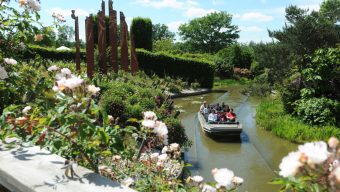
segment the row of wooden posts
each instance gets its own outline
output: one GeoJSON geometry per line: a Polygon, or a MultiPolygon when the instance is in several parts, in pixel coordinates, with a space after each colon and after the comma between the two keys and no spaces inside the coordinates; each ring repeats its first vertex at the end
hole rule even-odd
{"type": "MultiPolygon", "coordinates": [[[[132,31],[130,33],[130,52],[131,50],[130,64],[129,61],[128,36],[128,27],[125,18],[124,13],[120,11],[120,37],[121,57],[120,66],[118,66],[118,53],[117,30],[117,11],[113,9],[113,1],[109,0],[109,37],[106,37],[105,9],[105,1],[103,0],[101,6],[101,11],[99,11],[97,15],[98,25],[98,46],[99,60],[100,72],[103,74],[107,74],[108,70],[107,65],[107,58],[106,52],[107,48],[106,39],[109,38],[109,45],[111,48],[111,53],[110,57],[111,69],[114,72],[118,72],[119,68],[125,71],[130,71],[135,74],[138,70],[138,63],[134,41],[134,37],[132,31]]],[[[94,22],[92,13],[88,18],[87,16],[85,21],[86,41],[86,51],[87,75],[89,78],[93,78],[94,72],[94,51],[95,47],[94,38],[94,30],[93,32],[94,22]]],[[[72,17],[75,21],[75,30],[76,52],[76,67],[77,71],[80,71],[80,53],[79,30],[79,25],[78,16],[75,16],[75,12],[76,11],[72,10],[72,17]]]]}

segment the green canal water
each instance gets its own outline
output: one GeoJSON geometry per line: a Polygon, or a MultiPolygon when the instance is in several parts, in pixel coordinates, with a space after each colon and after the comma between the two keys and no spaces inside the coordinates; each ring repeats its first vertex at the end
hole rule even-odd
{"type": "Polygon", "coordinates": [[[211,174],[212,168],[227,168],[234,171],[235,175],[244,178],[244,184],[240,187],[238,191],[260,192],[269,192],[278,191],[279,186],[268,184],[274,177],[280,163],[281,159],[291,151],[296,149],[296,145],[281,139],[264,130],[256,126],[255,116],[256,114],[256,107],[259,103],[259,99],[249,97],[242,94],[237,90],[232,92],[222,93],[211,93],[203,95],[175,99],[176,106],[180,108],[182,112],[180,116],[182,123],[186,130],[188,137],[192,140],[193,144],[185,156],[186,161],[192,165],[191,170],[192,175],[200,175],[204,177],[206,181],[213,181],[211,174]],[[239,141],[218,141],[205,135],[201,128],[197,118],[197,114],[199,107],[204,99],[209,103],[224,102],[234,109],[237,115],[239,121],[243,126],[243,132],[240,137],[239,141]]]}

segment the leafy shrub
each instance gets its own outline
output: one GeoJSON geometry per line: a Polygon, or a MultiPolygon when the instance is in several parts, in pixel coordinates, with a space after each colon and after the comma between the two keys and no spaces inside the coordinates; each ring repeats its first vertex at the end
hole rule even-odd
{"type": "Polygon", "coordinates": [[[325,98],[326,97],[322,97],[320,98],[301,99],[297,101],[296,102],[296,107],[297,115],[305,122],[309,124],[316,125],[335,125],[336,123],[336,114],[340,112],[339,109],[340,105],[338,101],[333,100],[325,98]]]}
{"type": "Polygon", "coordinates": [[[282,87],[280,91],[281,97],[281,99],[283,103],[284,109],[286,112],[291,114],[295,112],[295,101],[301,98],[300,94],[301,86],[301,78],[300,74],[296,73],[297,74],[293,74],[292,77],[291,77],[284,82],[282,87]]]}
{"type": "Polygon", "coordinates": [[[134,40],[136,48],[142,48],[147,50],[152,51],[152,23],[151,19],[147,18],[135,17],[137,18],[133,18],[131,25],[131,33],[134,34],[134,40]]]}
{"type": "Polygon", "coordinates": [[[234,65],[233,65],[230,63],[222,60],[218,60],[215,62],[216,68],[216,73],[219,77],[224,78],[232,78],[232,77],[234,73],[234,65]]]}
{"type": "Polygon", "coordinates": [[[208,62],[199,60],[191,59],[187,59],[163,53],[153,53],[143,50],[137,50],[137,55],[140,66],[148,75],[155,74],[161,77],[168,76],[174,77],[178,77],[182,78],[190,83],[197,81],[202,87],[211,88],[213,84],[215,66],[213,64],[208,62]]]}
{"type": "Polygon", "coordinates": [[[169,143],[175,143],[186,144],[183,146],[185,149],[189,149],[187,148],[190,147],[191,143],[185,133],[185,129],[184,128],[181,124],[180,120],[172,117],[167,117],[164,122],[166,123],[168,128],[169,134],[169,143]]]}

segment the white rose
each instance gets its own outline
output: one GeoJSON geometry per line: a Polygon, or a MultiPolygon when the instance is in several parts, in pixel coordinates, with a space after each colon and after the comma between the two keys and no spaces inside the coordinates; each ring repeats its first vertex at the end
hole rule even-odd
{"type": "Polygon", "coordinates": [[[233,187],[233,183],[232,183],[234,176],[234,172],[226,168],[221,168],[223,169],[215,169],[212,171],[213,175],[214,178],[217,183],[218,188],[223,187],[225,187],[227,189],[231,189],[233,187]]]}
{"type": "Polygon", "coordinates": [[[49,67],[48,70],[49,71],[57,71],[58,69],[59,68],[55,65],[53,65],[49,67]]]}
{"type": "Polygon", "coordinates": [[[17,61],[15,59],[11,58],[4,58],[4,60],[5,64],[12,65],[16,65],[17,63],[17,61]]]}
{"type": "Polygon", "coordinates": [[[142,123],[143,126],[149,128],[154,128],[156,124],[155,121],[151,120],[143,120],[142,123]]]}
{"type": "Polygon", "coordinates": [[[26,106],[22,111],[22,113],[26,114],[28,112],[32,109],[31,106],[26,106]]]}
{"type": "Polygon", "coordinates": [[[307,164],[311,166],[315,165],[316,164],[320,164],[327,160],[330,154],[328,151],[326,142],[321,141],[317,142],[307,143],[298,147],[299,151],[307,157],[307,164]]]}
{"type": "Polygon", "coordinates": [[[194,182],[199,183],[203,181],[205,179],[201,176],[196,175],[196,176],[191,177],[191,178],[194,182]]]}
{"type": "Polygon", "coordinates": [[[92,93],[90,94],[92,95],[96,95],[100,90],[100,88],[93,85],[89,85],[87,88],[88,92],[92,93]]]}
{"type": "Polygon", "coordinates": [[[300,160],[302,154],[300,153],[302,152],[292,152],[287,155],[289,156],[284,157],[281,162],[279,166],[280,170],[279,175],[283,176],[284,177],[295,176],[301,166],[303,166],[303,165],[300,160]]]}

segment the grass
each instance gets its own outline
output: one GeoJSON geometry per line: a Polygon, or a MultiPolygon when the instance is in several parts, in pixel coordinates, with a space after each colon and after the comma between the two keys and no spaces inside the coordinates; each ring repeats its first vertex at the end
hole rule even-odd
{"type": "Polygon", "coordinates": [[[256,120],[258,125],[263,128],[282,138],[289,140],[296,143],[302,143],[311,141],[322,140],[327,141],[332,135],[340,139],[340,128],[333,126],[323,126],[319,127],[308,125],[304,123],[295,117],[285,113],[283,109],[283,105],[280,99],[266,98],[261,103],[258,107],[257,110],[256,120]]]}
{"type": "Polygon", "coordinates": [[[227,90],[231,88],[237,87],[240,88],[244,88],[248,86],[251,82],[251,80],[244,78],[238,79],[240,80],[232,79],[221,79],[217,77],[214,80],[213,91],[223,90],[227,90]]]}

